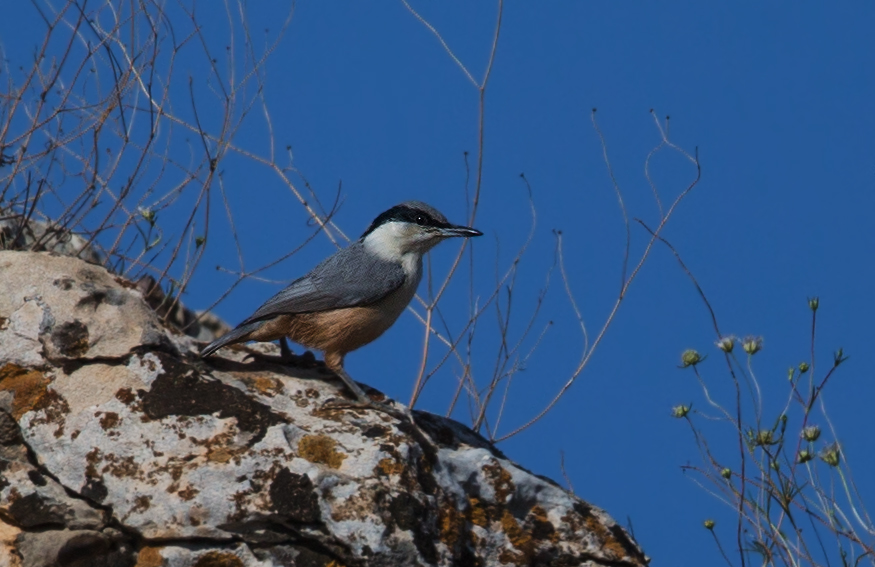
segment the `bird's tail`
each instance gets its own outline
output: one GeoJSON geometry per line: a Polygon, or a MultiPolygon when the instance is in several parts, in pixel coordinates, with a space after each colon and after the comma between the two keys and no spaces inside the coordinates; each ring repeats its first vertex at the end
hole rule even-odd
{"type": "Polygon", "coordinates": [[[206,346],[200,353],[200,357],[206,357],[210,355],[220,348],[227,345],[246,341],[251,333],[263,325],[264,321],[256,321],[251,323],[241,325],[206,346]]]}

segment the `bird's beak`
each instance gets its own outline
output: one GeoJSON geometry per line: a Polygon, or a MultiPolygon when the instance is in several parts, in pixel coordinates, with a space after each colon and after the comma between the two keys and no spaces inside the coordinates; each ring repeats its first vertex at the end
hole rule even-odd
{"type": "Polygon", "coordinates": [[[441,236],[448,237],[472,237],[481,236],[483,233],[473,228],[461,226],[453,226],[446,228],[441,228],[440,231],[441,236]]]}

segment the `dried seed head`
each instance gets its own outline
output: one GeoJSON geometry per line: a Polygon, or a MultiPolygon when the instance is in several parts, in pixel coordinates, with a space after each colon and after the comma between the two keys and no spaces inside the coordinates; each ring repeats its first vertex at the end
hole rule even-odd
{"type": "Polygon", "coordinates": [[[825,448],[820,454],[820,458],[827,464],[833,467],[837,467],[840,462],[840,449],[838,443],[833,443],[825,448]]]}
{"type": "Polygon", "coordinates": [[[690,410],[692,406],[679,405],[672,408],[672,417],[678,418],[682,418],[686,417],[690,410]]]}
{"type": "Polygon", "coordinates": [[[754,444],[760,446],[770,445],[774,444],[774,439],[772,430],[759,430],[754,439],[754,444]]]}
{"type": "Polygon", "coordinates": [[[694,366],[700,363],[704,358],[696,351],[692,349],[688,349],[682,353],[682,364],[681,368],[685,368],[690,366],[694,366]]]}
{"type": "Polygon", "coordinates": [[[762,337],[749,336],[744,338],[742,342],[742,346],[745,352],[749,355],[754,355],[762,349],[763,341],[762,337]]]}
{"type": "Polygon", "coordinates": [[[803,439],[809,442],[814,442],[819,438],[821,431],[819,427],[815,425],[814,425],[803,428],[802,433],[803,439]]]}

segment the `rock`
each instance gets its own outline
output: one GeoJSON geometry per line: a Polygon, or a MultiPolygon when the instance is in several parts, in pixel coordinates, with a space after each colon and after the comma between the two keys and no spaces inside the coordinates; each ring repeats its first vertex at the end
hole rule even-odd
{"type": "Polygon", "coordinates": [[[126,542],[115,541],[106,534],[97,531],[85,530],[51,530],[47,531],[20,534],[16,540],[16,551],[21,557],[21,567],[133,567],[137,563],[135,554],[131,546],[126,542]]]}
{"type": "MultiPolygon", "coordinates": [[[[0,250],[39,251],[45,251],[81,259],[92,264],[102,264],[102,257],[88,244],[88,240],[77,234],[49,223],[33,219],[6,209],[0,211],[0,250]]],[[[0,156],[1,164],[4,156],[0,156]]]]}
{"type": "Polygon", "coordinates": [[[210,342],[231,330],[230,326],[213,314],[208,312],[196,313],[185,307],[178,299],[166,295],[153,277],[146,275],[139,279],[136,285],[148,304],[164,321],[199,341],[210,342]]]}
{"type": "MultiPolygon", "coordinates": [[[[45,251],[57,255],[81,259],[89,263],[101,266],[106,266],[105,258],[93,248],[85,237],[47,222],[36,220],[8,209],[0,209],[0,250],[40,252],[45,251]]],[[[230,327],[223,321],[212,313],[197,313],[187,308],[177,299],[167,297],[152,276],[145,275],[136,282],[136,286],[150,307],[157,312],[166,324],[173,325],[182,332],[200,341],[209,342],[229,331],[230,327]]],[[[81,329],[71,328],[79,333],[82,338],[81,329]]],[[[0,165],[5,157],[0,154],[0,165]]],[[[0,360],[4,354],[0,349],[0,360]]],[[[13,350],[21,350],[19,346],[13,350]]]]}
{"type": "Polygon", "coordinates": [[[1,514],[19,527],[25,529],[67,526],[74,529],[93,528],[101,528],[104,522],[103,511],[92,507],[85,501],[69,497],[61,485],[35,468],[27,464],[12,463],[6,462],[2,473],[5,480],[9,485],[8,490],[4,490],[4,498],[0,506],[1,514]]]}
{"type": "Polygon", "coordinates": [[[40,366],[52,361],[59,363],[64,360],[95,358],[118,358],[126,355],[135,347],[161,347],[167,345],[165,332],[139,293],[120,283],[104,269],[70,257],[54,257],[48,254],[0,251],[0,268],[3,289],[8,291],[0,295],[0,321],[7,321],[0,329],[0,356],[12,363],[24,366],[40,366]]]}
{"type": "Polygon", "coordinates": [[[72,259],[32,253],[0,252],[0,286],[15,291],[0,299],[1,334],[14,331],[9,322],[19,314],[14,333],[22,339],[0,357],[0,407],[8,418],[0,419],[0,507],[2,551],[25,566],[62,564],[164,566],[374,565],[645,565],[647,560],[638,546],[606,513],[508,460],[502,453],[460,423],[422,412],[413,412],[415,423],[371,410],[334,408],[328,401],[343,399],[339,381],[318,368],[291,368],[260,362],[243,362],[244,349],[224,349],[219,356],[202,361],[191,338],[164,328],[138,292],[99,268],[72,259]]]}
{"type": "Polygon", "coordinates": [[[21,567],[20,554],[16,549],[18,536],[22,533],[20,529],[7,523],[0,516],[0,566],[7,567],[21,567]]]}

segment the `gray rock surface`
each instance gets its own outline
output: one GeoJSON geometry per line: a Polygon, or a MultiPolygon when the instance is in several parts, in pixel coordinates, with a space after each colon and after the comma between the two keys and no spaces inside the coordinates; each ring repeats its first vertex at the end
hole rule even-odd
{"type": "Polygon", "coordinates": [[[289,368],[265,362],[245,362],[246,347],[222,350],[219,357],[200,361],[192,338],[163,327],[136,287],[80,260],[41,253],[4,251],[0,253],[0,403],[0,566],[94,565],[156,567],[402,565],[643,565],[648,561],[626,532],[602,511],[515,464],[473,432],[458,423],[423,412],[414,412],[415,424],[371,410],[345,408],[328,402],[344,400],[337,381],[316,363],[309,368],[289,368]]]}
{"type": "MultiPolygon", "coordinates": [[[[9,209],[0,209],[0,250],[32,252],[49,252],[56,255],[78,258],[95,265],[102,266],[106,264],[105,257],[96,251],[83,236],[56,226],[52,223],[34,219],[9,209]]],[[[144,275],[136,282],[136,286],[151,309],[156,312],[164,323],[171,325],[199,341],[211,342],[231,329],[228,325],[211,313],[197,313],[187,308],[175,297],[168,297],[155,279],[149,275],[144,275]]],[[[20,338],[16,347],[8,347],[7,351],[18,351],[22,345],[20,338]]],[[[0,361],[4,353],[0,350],[0,361]]]]}
{"type": "Polygon", "coordinates": [[[57,254],[80,258],[94,264],[102,264],[102,258],[89,244],[87,239],[66,229],[56,226],[52,223],[41,221],[8,209],[0,209],[0,250],[45,251],[52,252],[57,254]]]}

